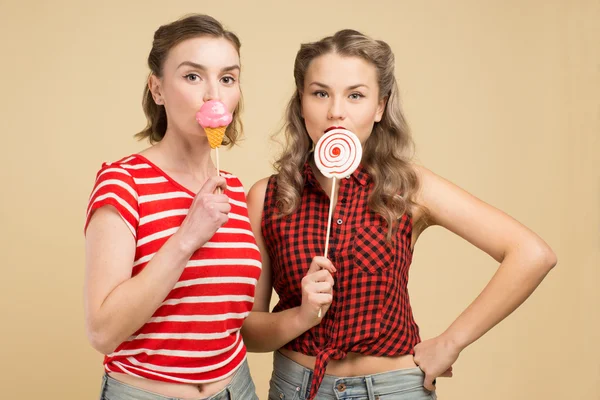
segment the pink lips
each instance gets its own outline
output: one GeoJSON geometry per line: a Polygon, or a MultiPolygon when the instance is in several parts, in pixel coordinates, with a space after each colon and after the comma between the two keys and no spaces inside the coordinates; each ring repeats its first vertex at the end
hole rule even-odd
{"type": "Polygon", "coordinates": [[[332,130],[337,129],[345,129],[344,127],[334,126],[328,128],[323,132],[326,133],[332,130]]]}

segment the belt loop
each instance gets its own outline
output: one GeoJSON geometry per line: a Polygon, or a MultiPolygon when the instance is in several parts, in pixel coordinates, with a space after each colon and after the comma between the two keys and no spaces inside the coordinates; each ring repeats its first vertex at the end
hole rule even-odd
{"type": "Polygon", "coordinates": [[[101,393],[100,398],[103,399],[104,397],[104,395],[107,389],[108,379],[108,374],[105,372],[102,378],[101,391],[101,393]]]}
{"type": "Polygon", "coordinates": [[[378,400],[378,397],[376,397],[374,392],[372,378],[370,375],[364,377],[366,387],[367,391],[367,395],[369,400],[378,400]]]}
{"type": "Polygon", "coordinates": [[[312,380],[312,372],[309,368],[304,368],[304,370],[301,389],[301,399],[305,399],[309,397],[308,396],[310,392],[310,384],[312,380]]]}

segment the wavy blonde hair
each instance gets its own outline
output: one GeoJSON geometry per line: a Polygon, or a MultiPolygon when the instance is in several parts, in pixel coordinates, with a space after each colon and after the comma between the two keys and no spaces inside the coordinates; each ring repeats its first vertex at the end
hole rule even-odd
{"type": "Polygon", "coordinates": [[[383,217],[388,224],[388,240],[391,238],[396,226],[397,219],[405,213],[411,216],[416,208],[421,208],[414,199],[420,184],[411,162],[414,146],[408,125],[401,109],[398,86],[394,74],[394,56],[389,45],[383,41],[370,38],[360,32],[352,30],[342,30],[319,41],[301,45],[295,60],[294,71],[296,90],[288,104],[286,112],[286,120],[282,129],[285,139],[283,152],[274,164],[277,174],[277,184],[276,203],[282,215],[289,215],[298,209],[304,184],[303,167],[311,152],[313,145],[305,126],[301,113],[301,94],[304,89],[305,78],[308,68],[313,60],[325,54],[334,53],[347,57],[360,57],[376,67],[380,99],[386,99],[386,105],[381,121],[374,124],[373,131],[364,145],[362,163],[374,181],[374,188],[369,196],[368,207],[383,217]]]}

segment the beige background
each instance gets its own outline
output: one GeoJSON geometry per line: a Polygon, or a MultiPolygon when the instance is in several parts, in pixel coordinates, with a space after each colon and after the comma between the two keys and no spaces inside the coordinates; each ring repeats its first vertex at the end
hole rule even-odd
{"type": "MultiPolygon", "coordinates": [[[[100,162],[118,159],[145,147],[131,136],[145,124],[140,102],[147,71],[145,62],[155,28],[188,12],[206,12],[221,20],[242,38],[246,141],[221,157],[223,167],[239,175],[247,187],[271,171],[269,163],[276,151],[267,139],[280,123],[284,105],[293,90],[292,63],[299,44],[350,26],[389,42],[397,55],[397,71],[407,115],[416,139],[419,161],[490,203],[501,208],[538,232],[557,252],[559,263],[532,298],[506,321],[463,352],[455,366],[455,378],[439,380],[439,399],[600,399],[600,275],[599,271],[600,217],[600,1],[540,1],[336,1],[270,2],[142,1],[105,2],[0,0],[0,123],[3,141],[1,214],[2,240],[0,398],[97,399],[102,371],[101,358],[87,343],[83,328],[82,291],[84,259],[82,230],[87,199],[100,162]]],[[[410,284],[414,310],[425,338],[440,333],[481,289],[496,268],[494,260],[442,229],[431,229],[418,244],[410,284]]],[[[266,398],[271,354],[252,355],[249,362],[262,400],[266,398]]]]}

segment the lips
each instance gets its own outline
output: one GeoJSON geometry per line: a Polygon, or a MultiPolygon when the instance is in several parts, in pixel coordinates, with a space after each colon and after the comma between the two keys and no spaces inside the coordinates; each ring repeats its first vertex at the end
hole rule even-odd
{"type": "Polygon", "coordinates": [[[338,126],[333,126],[328,128],[323,132],[326,133],[332,130],[337,129],[345,129],[344,127],[338,126]]]}

